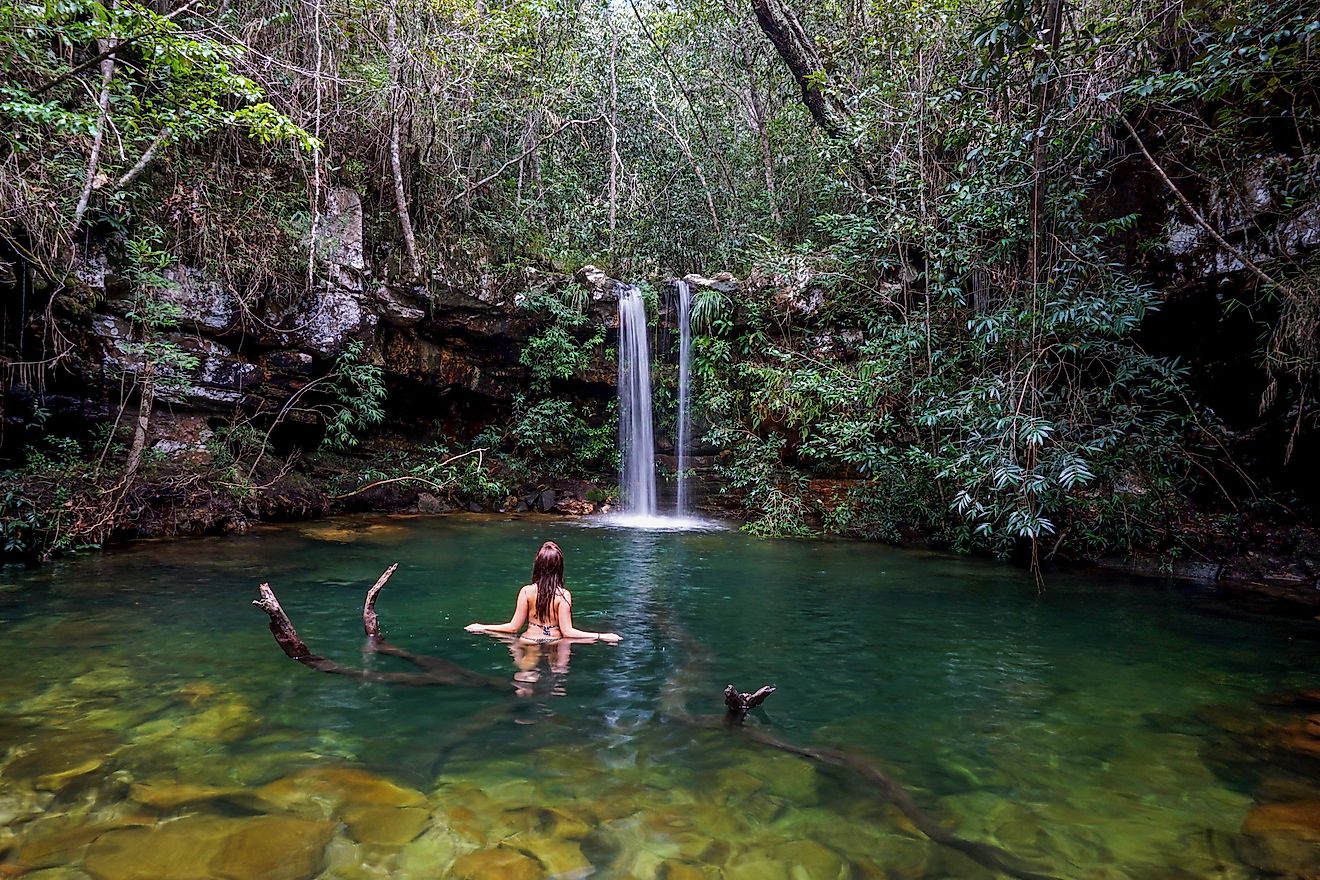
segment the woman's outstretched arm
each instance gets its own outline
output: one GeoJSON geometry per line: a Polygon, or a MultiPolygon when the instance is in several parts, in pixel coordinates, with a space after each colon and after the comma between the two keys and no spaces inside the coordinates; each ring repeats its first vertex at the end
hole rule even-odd
{"type": "Polygon", "coordinates": [[[508,633],[516,633],[525,625],[528,615],[527,588],[525,587],[519,591],[516,607],[512,617],[506,624],[489,624],[473,623],[466,626],[465,630],[469,632],[508,633]]]}
{"type": "Polygon", "coordinates": [[[619,642],[622,637],[612,632],[596,632],[581,630],[574,627],[571,615],[571,603],[563,600],[559,605],[558,623],[562,636],[569,639],[594,639],[607,642],[619,642]]]}

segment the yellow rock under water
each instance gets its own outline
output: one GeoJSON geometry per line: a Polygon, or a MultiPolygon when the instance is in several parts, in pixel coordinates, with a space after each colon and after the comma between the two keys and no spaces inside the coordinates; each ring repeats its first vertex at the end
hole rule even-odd
{"type": "Polygon", "coordinates": [[[337,814],[347,825],[350,836],[361,843],[388,846],[401,846],[415,839],[426,826],[430,815],[429,810],[422,807],[366,804],[346,804],[337,814]]]}
{"type": "Polygon", "coordinates": [[[335,829],[334,823],[281,816],[268,816],[240,819],[198,815],[160,824],[153,828],[134,828],[112,831],[99,837],[88,850],[82,868],[95,880],[309,880],[322,870],[324,850],[335,829]]]}
{"type": "Polygon", "coordinates": [[[240,797],[245,793],[245,789],[214,787],[210,786],[167,782],[148,782],[133,784],[130,790],[132,799],[138,803],[156,810],[168,811],[185,805],[232,797],[240,797]]]}
{"type": "Polygon", "coordinates": [[[348,767],[326,767],[309,769],[279,779],[260,787],[255,793],[261,800],[280,809],[294,809],[312,807],[321,804],[335,808],[345,804],[397,807],[419,807],[427,805],[422,792],[400,786],[384,778],[361,769],[348,767]]]}
{"type": "Polygon", "coordinates": [[[535,858],[550,877],[585,877],[593,871],[592,863],[587,859],[576,842],[550,837],[541,837],[519,835],[509,840],[508,844],[535,858]]]}
{"type": "Polygon", "coordinates": [[[540,880],[547,875],[541,864],[535,859],[515,849],[504,847],[497,847],[468,853],[457,858],[454,862],[449,875],[454,880],[490,880],[495,877],[504,880],[540,880]]]}
{"type": "Polygon", "coordinates": [[[15,852],[18,864],[27,869],[51,867],[77,861],[79,851],[106,833],[121,828],[148,825],[155,821],[150,818],[136,817],[108,820],[86,821],[80,817],[56,816],[26,825],[15,852]]]}

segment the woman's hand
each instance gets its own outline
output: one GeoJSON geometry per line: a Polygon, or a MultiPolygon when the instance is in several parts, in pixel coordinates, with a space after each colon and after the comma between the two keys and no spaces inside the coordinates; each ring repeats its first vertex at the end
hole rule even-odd
{"type": "Polygon", "coordinates": [[[486,625],[479,623],[473,623],[464,627],[465,631],[472,633],[478,633],[486,631],[486,625]]]}
{"type": "Polygon", "coordinates": [[[621,641],[621,637],[619,634],[612,632],[597,633],[597,640],[600,641],[610,643],[617,643],[621,641]]]}

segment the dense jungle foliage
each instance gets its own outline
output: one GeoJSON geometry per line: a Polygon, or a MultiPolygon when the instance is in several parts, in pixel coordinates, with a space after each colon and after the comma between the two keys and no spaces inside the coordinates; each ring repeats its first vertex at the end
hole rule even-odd
{"type": "MultiPolygon", "coordinates": [[[[152,413],[191,368],[178,307],[162,296],[186,265],[236,297],[254,328],[271,303],[294,302],[326,272],[328,202],[339,186],[362,196],[367,284],[424,288],[438,310],[451,290],[509,289],[536,328],[518,354],[525,374],[513,397],[356,476],[384,480],[410,475],[491,501],[545,477],[598,477],[614,468],[613,408],[589,383],[612,366],[613,349],[580,286],[542,281],[591,263],[624,280],[651,279],[658,306],[668,277],[728,270],[745,282],[696,290],[697,421],[757,534],[844,534],[1040,556],[1189,551],[1192,528],[1224,528],[1223,516],[1305,517],[1317,489],[1305,463],[1316,427],[1320,170],[1317,166],[1318,17],[1308,3],[1222,0],[1169,5],[1141,0],[852,0],[793,4],[784,0],[512,0],[202,0],[141,3],[124,0],[0,1],[0,261],[4,261],[6,420],[24,424],[4,520],[11,545],[97,543],[114,519],[82,522],[70,474],[119,507],[143,469],[152,413]],[[71,438],[43,428],[42,387],[79,355],[61,323],[102,304],[71,278],[96,248],[121,267],[133,301],[118,398],[97,434],[71,438]],[[1206,271],[1179,262],[1189,240],[1212,255],[1206,271]],[[1231,383],[1207,366],[1225,335],[1231,383]],[[1209,314],[1213,331],[1180,316],[1209,314]]],[[[396,408],[369,343],[317,358],[321,377],[261,412],[235,412],[210,440],[232,491],[250,498],[289,473],[275,427],[304,410],[329,447],[348,449],[396,408]]],[[[666,373],[656,391],[663,405],[674,380],[666,373]]]]}

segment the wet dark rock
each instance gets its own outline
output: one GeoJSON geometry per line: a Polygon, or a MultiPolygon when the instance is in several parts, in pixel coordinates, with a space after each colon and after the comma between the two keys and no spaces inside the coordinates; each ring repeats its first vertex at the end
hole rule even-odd
{"type": "Polygon", "coordinates": [[[554,509],[556,501],[555,491],[552,489],[546,489],[537,495],[535,503],[537,509],[541,512],[546,513],[550,512],[554,509]]]}
{"type": "Polygon", "coordinates": [[[413,291],[404,291],[385,285],[379,285],[374,294],[374,305],[382,320],[396,327],[411,327],[426,317],[426,310],[413,291]]]}
{"type": "Polygon", "coordinates": [[[434,514],[447,512],[453,509],[451,506],[441,499],[434,495],[429,493],[419,493],[417,497],[417,512],[425,514],[434,514]]]}
{"type": "Polygon", "coordinates": [[[595,512],[595,503],[577,498],[565,498],[557,501],[553,508],[554,512],[566,515],[575,516],[582,516],[591,514],[595,512]]]}

